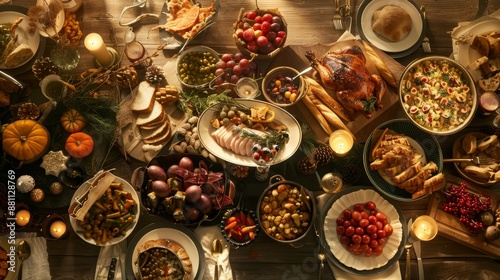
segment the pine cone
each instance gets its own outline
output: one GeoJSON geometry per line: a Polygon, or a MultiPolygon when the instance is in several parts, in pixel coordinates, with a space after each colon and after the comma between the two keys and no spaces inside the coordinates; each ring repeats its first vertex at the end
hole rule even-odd
{"type": "Polygon", "coordinates": [[[347,164],[345,167],[341,168],[339,172],[344,181],[344,183],[354,183],[359,179],[361,174],[360,171],[360,170],[356,165],[352,164],[347,164]]]}
{"type": "Polygon", "coordinates": [[[116,74],[117,81],[118,85],[122,88],[127,88],[132,89],[136,87],[139,83],[138,76],[138,74],[135,68],[131,66],[127,66],[118,70],[116,74]]]}
{"type": "Polygon", "coordinates": [[[312,157],[316,162],[318,166],[322,166],[327,164],[333,159],[334,155],[334,153],[330,146],[324,145],[322,146],[317,148],[313,151],[312,156],[312,157]]]}
{"type": "Polygon", "coordinates": [[[313,174],[316,170],[317,168],[317,164],[315,160],[309,157],[303,157],[297,164],[297,168],[299,172],[305,175],[309,175],[313,174]]]}
{"type": "Polygon", "coordinates": [[[146,71],[145,76],[146,81],[147,81],[152,84],[161,84],[166,80],[163,69],[159,66],[155,65],[151,65],[153,66],[148,67],[146,71]]]}
{"type": "Polygon", "coordinates": [[[38,80],[41,80],[47,76],[51,74],[59,74],[60,71],[59,68],[54,65],[50,58],[51,57],[43,57],[36,60],[33,65],[32,68],[34,75],[38,80]]]}
{"type": "Polygon", "coordinates": [[[30,102],[28,102],[21,104],[18,108],[16,113],[16,117],[20,119],[29,119],[33,120],[37,119],[40,115],[40,110],[38,106],[34,103],[30,102]]]}

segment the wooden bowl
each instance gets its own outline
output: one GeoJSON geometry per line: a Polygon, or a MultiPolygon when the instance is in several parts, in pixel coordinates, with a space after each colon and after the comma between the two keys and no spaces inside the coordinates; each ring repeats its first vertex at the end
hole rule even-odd
{"type": "Polygon", "coordinates": [[[283,39],[280,45],[273,50],[269,52],[264,52],[260,51],[254,52],[251,51],[246,47],[247,43],[244,39],[239,37],[236,32],[239,28],[243,29],[243,24],[246,22],[252,26],[255,20],[251,20],[246,17],[248,12],[245,12],[244,8],[242,8],[238,16],[237,20],[233,26],[234,30],[233,35],[236,45],[239,51],[249,58],[254,57],[259,60],[268,60],[274,58],[283,48],[285,44],[288,32],[287,27],[286,21],[277,8],[271,9],[259,9],[251,10],[256,12],[257,16],[262,16],[267,13],[271,14],[273,16],[278,16],[281,18],[282,22],[280,31],[284,31],[286,34],[283,39]]]}

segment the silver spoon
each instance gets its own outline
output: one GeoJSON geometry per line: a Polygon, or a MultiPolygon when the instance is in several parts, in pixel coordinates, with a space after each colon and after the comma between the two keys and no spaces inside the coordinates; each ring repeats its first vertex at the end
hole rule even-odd
{"type": "Polygon", "coordinates": [[[292,80],[294,80],[300,76],[312,70],[314,68],[311,66],[307,68],[302,71],[292,78],[292,80]]]}
{"type": "Polygon", "coordinates": [[[219,259],[222,254],[223,248],[222,241],[221,243],[220,239],[215,239],[212,243],[211,251],[212,255],[216,260],[214,275],[214,279],[217,280],[219,279],[219,259]]]}
{"type": "Polygon", "coordinates": [[[19,258],[20,259],[19,266],[19,274],[18,279],[22,279],[22,267],[23,261],[30,257],[31,253],[31,248],[28,242],[24,240],[21,240],[17,248],[18,259],[19,258]]]}

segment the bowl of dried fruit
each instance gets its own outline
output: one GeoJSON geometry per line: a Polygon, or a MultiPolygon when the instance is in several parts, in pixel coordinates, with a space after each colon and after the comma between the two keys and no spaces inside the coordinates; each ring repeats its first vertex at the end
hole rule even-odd
{"type": "Polygon", "coordinates": [[[285,20],[278,9],[258,9],[246,11],[242,8],[234,25],[233,37],[237,47],[246,57],[254,57],[260,60],[272,59],[283,49],[287,36],[287,25],[285,20]]]}
{"type": "Polygon", "coordinates": [[[317,211],[314,196],[303,186],[295,182],[285,180],[281,175],[274,175],[269,180],[269,185],[260,196],[257,206],[257,216],[261,229],[268,237],[279,242],[292,244],[305,237],[312,227],[313,221],[317,211]]]}

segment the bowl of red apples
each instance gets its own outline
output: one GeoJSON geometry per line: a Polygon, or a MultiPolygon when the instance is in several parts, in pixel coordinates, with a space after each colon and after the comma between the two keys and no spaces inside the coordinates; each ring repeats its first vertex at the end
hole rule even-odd
{"type": "Polygon", "coordinates": [[[236,45],[241,53],[248,57],[254,57],[260,60],[270,59],[276,56],[283,47],[285,43],[287,35],[287,25],[284,19],[278,10],[279,9],[258,9],[246,11],[242,8],[240,11],[238,18],[234,26],[233,38],[235,39],[236,45]]]}

